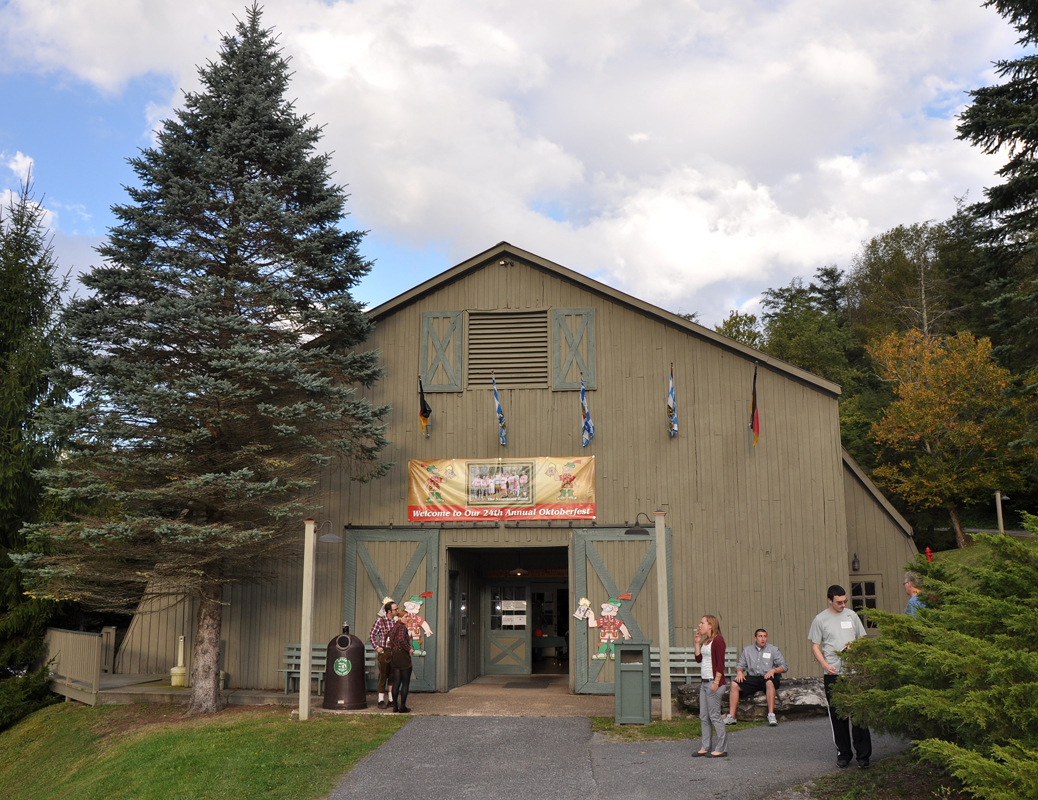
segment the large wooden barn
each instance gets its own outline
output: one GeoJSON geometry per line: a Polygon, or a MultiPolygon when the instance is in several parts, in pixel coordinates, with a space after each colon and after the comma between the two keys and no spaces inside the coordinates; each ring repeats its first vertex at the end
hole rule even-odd
{"type": "MultiPolygon", "coordinates": [[[[826,586],[841,582],[858,603],[897,612],[903,610],[902,567],[916,552],[909,526],[841,447],[837,385],[504,242],[369,311],[376,324],[370,346],[381,352],[386,376],[368,395],[374,403],[389,403],[387,460],[395,464],[386,477],[365,485],[336,472],[325,476],[320,490],[319,533],[337,533],[341,543],[318,543],[314,642],[329,641],[344,622],[365,639],[383,596],[417,600],[433,634],[424,638],[412,688],[445,691],[486,674],[526,674],[550,667],[567,671],[574,692],[612,692],[613,662],[598,658],[600,630],[573,616],[584,597],[597,618],[606,600],[619,600],[619,617],[636,640],[658,641],[658,586],[666,586],[672,645],[690,646],[701,615],[716,614],[729,645],[744,646],[762,626],[787,657],[793,675],[820,675],[806,639],[811,618],[825,606],[826,586]],[[655,530],[629,532],[663,510],[668,546],[665,582],[658,581],[655,530]],[[581,378],[595,436],[582,445],[581,378]],[[678,432],[672,437],[667,404],[672,373],[678,432]],[[431,413],[425,433],[420,420],[419,376],[431,413]],[[759,441],[749,425],[754,383],[759,417],[759,441]],[[507,425],[503,444],[491,375],[507,425]]],[[[275,584],[227,589],[221,659],[231,688],[278,688],[284,644],[300,640],[302,563],[288,563],[275,584]]],[[[194,609],[187,603],[138,612],[118,652],[116,672],[163,673],[175,663],[178,635],[193,636],[194,609]]]]}

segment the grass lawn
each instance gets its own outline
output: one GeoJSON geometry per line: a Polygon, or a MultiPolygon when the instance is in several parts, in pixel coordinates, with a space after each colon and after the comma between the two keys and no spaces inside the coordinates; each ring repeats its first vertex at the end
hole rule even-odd
{"type": "MultiPolygon", "coordinates": [[[[655,720],[647,725],[626,724],[620,725],[616,724],[613,717],[591,717],[592,732],[606,735],[618,741],[682,740],[699,738],[701,734],[700,721],[698,717],[675,717],[671,721],[655,720]]],[[[763,725],[763,721],[741,722],[726,727],[729,732],[746,729],[763,725]]]]}
{"type": "MultiPolygon", "coordinates": [[[[976,567],[982,566],[989,562],[991,550],[987,543],[975,543],[965,548],[941,551],[933,553],[934,562],[946,562],[976,567]]],[[[1018,538],[1014,537],[1015,541],[1032,548],[1038,548],[1038,537],[1026,538],[1018,538]]]]}
{"type": "Polygon", "coordinates": [[[283,798],[287,800],[309,800],[326,796],[340,778],[366,754],[379,746],[406,722],[406,718],[377,715],[340,716],[318,715],[307,722],[290,721],[288,708],[232,707],[214,716],[183,719],[181,707],[144,705],[90,707],[69,703],[49,707],[32,715],[0,735],[0,782],[5,800],[61,798],[67,800],[130,798],[137,800],[243,800],[247,798],[283,798]]]}

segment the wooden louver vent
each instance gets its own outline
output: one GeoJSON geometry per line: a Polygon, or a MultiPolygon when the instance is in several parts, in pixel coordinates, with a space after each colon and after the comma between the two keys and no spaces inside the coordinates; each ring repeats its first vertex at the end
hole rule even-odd
{"type": "Polygon", "coordinates": [[[548,316],[546,311],[530,312],[496,312],[492,313],[470,312],[468,320],[467,375],[469,388],[489,387],[491,383],[491,371],[494,371],[498,387],[517,386],[547,387],[549,374],[548,329],[548,316]]]}

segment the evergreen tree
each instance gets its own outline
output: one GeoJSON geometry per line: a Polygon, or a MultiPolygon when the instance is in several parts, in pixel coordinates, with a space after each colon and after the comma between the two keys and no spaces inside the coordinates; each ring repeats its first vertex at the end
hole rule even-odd
{"type": "Polygon", "coordinates": [[[847,357],[849,338],[838,317],[826,313],[827,297],[804,285],[801,278],[794,278],[788,286],[763,291],[763,351],[836,383],[843,384],[853,380],[847,357]]]}
{"type": "MultiPolygon", "coordinates": [[[[919,557],[913,569],[923,577],[921,598],[926,605],[914,617],[874,611],[865,612],[878,625],[879,637],[856,641],[844,658],[850,669],[833,693],[836,708],[872,728],[913,738],[920,757],[936,763],[963,782],[973,796],[987,800],[1011,800],[1038,797],[1038,641],[1038,550],[1006,536],[977,535],[978,542],[991,548],[992,555],[979,567],[951,567],[919,557]]],[[[1038,517],[1024,515],[1028,529],[1038,534],[1038,517]]]]}
{"type": "Polygon", "coordinates": [[[33,474],[53,460],[54,446],[35,423],[38,410],[61,399],[46,375],[52,366],[52,349],[57,333],[56,321],[66,280],[59,278],[46,231],[44,209],[33,200],[31,182],[28,177],[9,207],[0,207],[0,444],[0,730],[51,700],[46,668],[30,672],[42,650],[44,634],[58,607],[54,602],[26,597],[19,570],[10,556],[26,546],[22,525],[38,520],[44,506],[43,491],[33,474]]]}
{"type": "Polygon", "coordinates": [[[31,183],[28,177],[10,207],[0,207],[0,434],[0,678],[22,674],[38,656],[44,632],[54,604],[32,601],[24,595],[20,573],[8,554],[26,546],[22,526],[38,519],[43,502],[43,491],[33,474],[54,459],[54,445],[41,431],[36,422],[36,412],[60,399],[47,375],[52,366],[52,351],[57,333],[55,321],[61,308],[61,293],[68,283],[56,274],[57,268],[47,236],[44,209],[33,200],[31,183]]]}
{"type": "Polygon", "coordinates": [[[307,497],[323,469],[335,461],[354,479],[367,480],[384,474],[384,407],[373,407],[355,393],[379,379],[378,353],[358,349],[372,326],[349,291],[371,266],[357,254],[362,234],[340,230],[346,193],[330,182],[328,156],[314,153],[321,132],[287,100],[288,66],[255,4],[222,42],[218,60],[199,69],[201,91],[185,95],[183,108],[157,132],[157,146],[130,160],[141,186],[128,189],[132,203],[113,208],[119,222],[99,252],[107,262],[82,280],[94,295],[71,305],[60,359],[67,367],[65,379],[77,402],[50,417],[54,428],[76,440],[46,480],[63,501],[91,500],[96,512],[36,531],[52,550],[29,566],[48,595],[75,597],[98,607],[118,607],[162,596],[189,597],[198,603],[188,713],[210,713],[221,707],[218,683],[222,595],[227,584],[270,578],[276,561],[297,551],[304,517],[314,509],[307,497]]]}
{"type": "MultiPolygon", "coordinates": [[[[990,154],[1008,152],[1009,159],[998,172],[1005,183],[984,189],[985,199],[969,209],[987,228],[981,231],[990,246],[985,281],[988,297],[984,304],[993,316],[996,352],[1001,361],[1018,373],[1038,368],[1038,352],[1033,346],[1033,332],[1038,326],[1038,139],[1038,55],[1029,52],[1015,59],[997,61],[994,69],[1001,83],[971,91],[972,104],[960,116],[958,136],[990,154]]],[[[989,0],[984,6],[992,6],[1019,31],[1018,45],[1031,49],[1038,43],[1038,6],[1024,0],[989,0]]]]}

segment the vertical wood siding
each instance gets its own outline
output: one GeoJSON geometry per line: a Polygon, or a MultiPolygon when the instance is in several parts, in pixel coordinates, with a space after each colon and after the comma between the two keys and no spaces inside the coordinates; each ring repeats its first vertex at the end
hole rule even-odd
{"type": "MultiPolygon", "coordinates": [[[[805,639],[811,619],[825,604],[825,587],[848,578],[848,481],[844,479],[836,396],[761,363],[757,379],[762,434],[755,448],[748,425],[753,359],[519,259],[511,267],[492,262],[379,318],[369,346],[381,353],[386,377],[365,394],[373,403],[391,403],[385,460],[395,464],[384,478],[362,485],[332,470],[320,482],[318,520],[331,520],[331,528],[406,525],[408,459],[595,455],[598,525],[625,525],[641,513],[664,507],[672,537],[675,646],[691,646],[698,618],[707,613],[719,615],[728,644],[742,647],[762,625],[785,654],[794,675],[819,674],[805,639]],[[556,309],[595,309],[596,388],[587,395],[597,434],[588,448],[581,448],[579,392],[544,389],[501,388],[501,402],[508,421],[508,446],[501,448],[490,389],[429,393],[433,411],[428,440],[420,432],[417,389],[423,312],[556,309]],[[668,437],[665,402],[671,361],[674,368],[680,435],[668,437]]],[[[299,640],[300,566],[285,562],[277,584],[228,589],[224,655],[232,686],[276,687],[282,644],[299,640]]],[[[569,530],[559,527],[444,529],[441,536],[441,586],[425,616],[446,635],[447,547],[568,546],[569,530]]],[[[132,669],[168,669],[178,633],[194,626],[193,614],[185,610],[136,617],[119,661],[132,669]]],[[[344,599],[344,545],[319,544],[314,642],[328,640],[339,631],[344,599]]],[[[365,637],[378,606],[361,567],[356,591],[358,635],[365,637]]],[[[655,600],[637,604],[647,637],[655,638],[655,600]]],[[[404,557],[387,544],[375,559],[392,571],[404,557]]],[[[623,575],[630,567],[626,554],[603,552],[623,575]]],[[[889,546],[890,531],[877,529],[874,546],[877,554],[889,546]]],[[[655,597],[655,575],[647,583],[642,598],[655,597]]],[[[424,571],[420,569],[409,593],[419,594],[424,571]]],[[[437,666],[445,684],[446,657],[437,666]]]]}
{"type": "Polygon", "coordinates": [[[866,486],[848,466],[844,473],[844,487],[848,520],[848,541],[847,570],[851,575],[850,580],[856,580],[849,563],[856,552],[861,563],[857,575],[881,575],[880,584],[877,588],[877,608],[892,613],[903,613],[908,599],[903,587],[903,577],[905,566],[918,552],[913,540],[877,501],[870,487],[866,486]]]}

